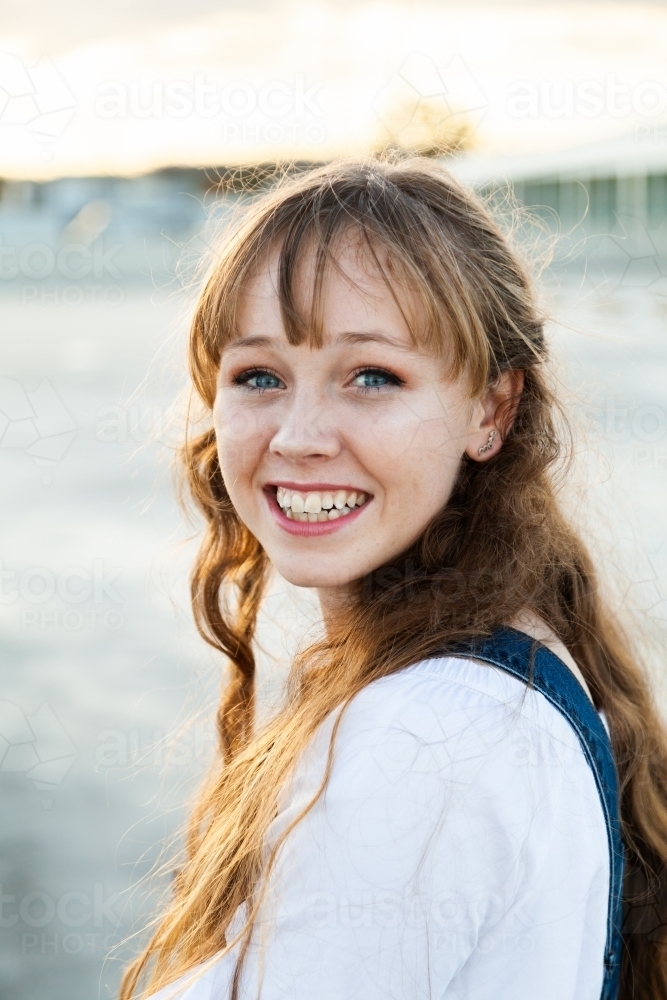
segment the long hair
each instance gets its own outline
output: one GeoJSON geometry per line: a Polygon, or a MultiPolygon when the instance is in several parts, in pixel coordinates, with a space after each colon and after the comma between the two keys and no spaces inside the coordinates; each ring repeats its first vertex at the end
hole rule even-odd
{"type": "Polygon", "coordinates": [[[345,238],[359,239],[393,295],[418,303],[418,322],[409,317],[414,340],[451,361],[451,376],[466,375],[473,397],[509,369],[523,371],[524,384],[513,424],[497,417],[505,439],[499,454],[482,464],[463,457],[451,498],[408,551],[359,582],[346,619],[295,659],[283,707],[260,731],[255,731],[253,634],[269,568],[266,554],[235,512],[223,481],[212,428],[187,439],[182,454],[187,483],[206,526],[192,576],[192,606],[201,636],[229,660],[230,675],[218,714],[220,753],[191,817],[186,859],[174,882],[172,897],[144,953],[127,969],[121,995],[124,1000],[155,990],[232,946],[240,948],[231,998],[238,994],[239,974],[273,858],[300,816],[264,858],[265,833],[276,812],[276,795],[320,724],[373,680],[394,673],[465,637],[487,634],[527,609],[539,615],[566,645],[582,671],[597,708],[606,712],[620,779],[622,826],[628,852],[627,913],[621,1000],[663,1000],[667,993],[667,952],[656,914],[667,856],[667,743],[646,679],[613,611],[606,609],[588,549],[559,507],[555,474],[568,443],[545,369],[546,351],[542,322],[526,266],[482,201],[433,161],[341,163],[283,182],[251,204],[219,250],[200,297],[191,327],[190,363],[194,392],[211,415],[222,346],[236,336],[239,302],[258,265],[278,253],[278,296],[288,342],[321,344],[320,310],[327,269],[338,266],[336,252],[345,238]],[[307,317],[298,309],[294,275],[307,254],[314,260],[311,307],[307,317]],[[243,903],[248,921],[232,941],[228,934],[231,918],[243,903]]]}

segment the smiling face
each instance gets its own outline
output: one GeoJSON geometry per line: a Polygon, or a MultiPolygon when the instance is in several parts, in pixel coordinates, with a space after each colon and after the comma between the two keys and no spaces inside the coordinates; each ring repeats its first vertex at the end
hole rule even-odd
{"type": "MultiPolygon", "coordinates": [[[[415,346],[403,314],[380,275],[350,242],[337,256],[344,273],[328,270],[322,298],[322,347],[289,344],[283,327],[277,291],[276,254],[259,268],[241,300],[237,339],[226,345],[222,354],[214,417],[222,475],[237,514],[262,545],[275,569],[294,585],[319,588],[323,601],[406,550],[448,501],[464,452],[478,460],[489,460],[502,444],[498,433],[487,451],[479,454],[494,429],[494,416],[501,388],[481,399],[472,400],[465,379],[448,379],[446,361],[415,346]]],[[[308,276],[306,267],[302,280],[305,299],[308,276]]]]}

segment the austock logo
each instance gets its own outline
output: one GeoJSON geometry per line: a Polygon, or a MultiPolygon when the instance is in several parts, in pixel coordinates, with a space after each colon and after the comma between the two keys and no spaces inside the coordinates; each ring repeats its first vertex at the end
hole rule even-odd
{"type": "Polygon", "coordinates": [[[659,248],[667,231],[667,220],[656,230],[649,231],[644,221],[635,217],[621,214],[617,216],[612,231],[586,241],[595,244],[593,248],[585,251],[586,281],[600,298],[606,298],[624,288],[641,289],[660,302],[664,302],[667,296],[667,276],[664,272],[664,263],[659,248]]]}
{"type": "Polygon", "coordinates": [[[20,773],[33,782],[35,789],[42,794],[42,804],[45,809],[51,808],[54,793],[62,782],[77,756],[77,750],[62,725],[49,705],[44,704],[32,715],[26,715],[19,706],[7,701],[0,701],[0,773],[20,773]]]}
{"type": "MultiPolygon", "coordinates": [[[[34,390],[27,390],[16,380],[0,376],[0,450],[22,450],[39,466],[50,470],[62,459],[73,441],[78,427],[51,383],[45,380],[34,390]]],[[[50,482],[50,477],[45,476],[45,486],[50,482]]]]}
{"type": "Polygon", "coordinates": [[[432,153],[458,147],[476,130],[487,111],[489,102],[464,60],[458,55],[453,56],[446,65],[437,65],[428,55],[412,52],[377,94],[373,106],[381,132],[381,139],[386,144],[417,152],[432,153]]]}
{"type": "Polygon", "coordinates": [[[44,56],[35,66],[29,67],[16,54],[0,53],[0,126],[25,128],[41,146],[42,158],[46,160],[52,159],[55,144],[64,132],[76,111],[76,101],[67,84],[51,59],[44,56]]]}

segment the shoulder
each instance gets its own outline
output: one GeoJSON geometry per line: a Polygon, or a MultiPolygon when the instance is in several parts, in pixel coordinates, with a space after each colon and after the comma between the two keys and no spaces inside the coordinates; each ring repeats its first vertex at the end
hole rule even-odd
{"type": "MultiPolygon", "coordinates": [[[[319,855],[323,844],[334,843],[339,871],[363,871],[365,881],[381,884],[383,878],[411,878],[424,864],[439,886],[455,885],[457,893],[488,892],[493,885],[503,897],[538,884],[540,872],[550,870],[565,884],[568,870],[584,880],[592,873],[603,881],[608,860],[605,822],[595,780],[571,726],[543,696],[497,668],[462,658],[439,658],[422,662],[367,686],[349,704],[340,716],[326,788],[299,831],[301,856],[319,855]]],[[[331,731],[328,727],[311,761],[320,765],[298,774],[284,815],[288,819],[300,812],[320,786],[331,731]]]]}
{"type": "Polygon", "coordinates": [[[442,856],[467,856],[464,845],[474,843],[476,852],[494,859],[502,855],[512,866],[521,854],[523,868],[534,870],[552,851],[554,837],[561,840],[564,853],[577,843],[579,852],[604,861],[607,843],[605,821],[594,776],[570,724],[541,694],[500,669],[466,658],[444,657],[424,661],[368,685],[320,728],[279,797],[279,813],[271,832],[276,835],[298,816],[309,813],[298,836],[320,843],[333,835],[347,850],[362,851],[366,867],[395,855],[415,857],[431,842],[442,856]]]}
{"type": "Polygon", "coordinates": [[[419,801],[429,801],[431,810],[460,807],[484,822],[494,815],[498,825],[530,828],[537,812],[554,820],[565,811],[576,826],[580,819],[604,834],[604,819],[595,780],[572,726],[543,695],[498,668],[466,658],[445,657],[427,660],[367,685],[343,711],[336,737],[328,797],[372,801],[391,799],[393,811],[400,800],[406,810],[415,809],[419,801]]]}
{"type": "Polygon", "coordinates": [[[492,748],[499,740],[504,744],[529,743],[552,752],[581,753],[576,734],[567,720],[543,695],[512,675],[491,665],[463,657],[439,657],[422,661],[396,673],[371,683],[356,696],[343,712],[338,740],[341,747],[361,741],[384,742],[410,735],[416,740],[434,745],[444,742],[451,748],[461,744],[470,749],[492,748]]]}

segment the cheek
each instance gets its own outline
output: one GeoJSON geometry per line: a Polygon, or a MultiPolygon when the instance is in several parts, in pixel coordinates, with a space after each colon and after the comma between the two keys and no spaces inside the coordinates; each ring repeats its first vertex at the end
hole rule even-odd
{"type": "Polygon", "coordinates": [[[429,522],[445,505],[450,497],[467,443],[468,409],[453,403],[446,407],[440,398],[405,403],[377,417],[371,422],[372,433],[367,436],[371,444],[366,450],[366,463],[383,486],[384,502],[381,519],[391,540],[391,546],[399,550],[419,536],[429,522]]]}
{"type": "Polygon", "coordinates": [[[251,478],[259,462],[264,450],[267,433],[253,412],[239,406],[223,394],[218,394],[213,412],[213,419],[216,436],[217,448],[223,477],[231,497],[251,478]]]}
{"type": "Polygon", "coordinates": [[[455,470],[467,446],[468,428],[468,415],[466,409],[456,404],[447,405],[440,396],[433,394],[431,398],[423,399],[398,400],[396,405],[375,414],[369,414],[368,419],[349,430],[361,443],[374,467],[384,471],[378,476],[381,480],[388,477],[400,482],[407,475],[412,479],[414,474],[418,477],[422,488],[434,476],[444,475],[449,479],[452,466],[455,470]]]}

